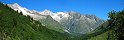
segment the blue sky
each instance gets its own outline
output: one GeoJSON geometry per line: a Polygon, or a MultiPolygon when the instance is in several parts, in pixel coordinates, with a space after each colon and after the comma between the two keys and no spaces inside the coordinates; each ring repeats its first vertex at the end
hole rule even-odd
{"type": "Polygon", "coordinates": [[[109,18],[107,16],[108,14],[107,13],[113,10],[120,11],[118,10],[123,10],[124,8],[124,0],[0,0],[2,2],[8,4],[17,3],[21,6],[31,10],[43,11],[45,9],[52,10],[50,11],[57,12],[64,11],[65,12],[70,11],[74,11],[78,12],[82,14],[91,14],[95,15],[100,18],[105,20],[109,18]]]}

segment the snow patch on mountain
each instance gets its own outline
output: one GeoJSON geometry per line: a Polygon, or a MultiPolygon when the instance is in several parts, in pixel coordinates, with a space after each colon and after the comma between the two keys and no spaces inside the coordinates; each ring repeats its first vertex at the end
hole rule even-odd
{"type": "Polygon", "coordinates": [[[66,17],[67,19],[69,16],[70,15],[65,12],[57,12],[56,14],[55,12],[53,16],[50,16],[55,20],[59,22],[60,22],[61,19],[66,17]]]}
{"type": "Polygon", "coordinates": [[[20,6],[16,3],[12,4],[9,4],[7,5],[16,11],[21,12],[24,14],[22,15],[26,15],[26,16],[30,14],[31,13],[29,13],[25,11],[29,11],[29,10],[20,6]]]}

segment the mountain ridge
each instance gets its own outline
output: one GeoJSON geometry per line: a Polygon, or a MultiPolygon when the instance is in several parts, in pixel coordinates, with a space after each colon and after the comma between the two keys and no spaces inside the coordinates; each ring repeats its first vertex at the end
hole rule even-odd
{"type": "Polygon", "coordinates": [[[94,15],[87,15],[89,14],[83,15],[81,14],[73,11],[67,12],[57,12],[55,13],[51,11],[46,9],[43,11],[39,12],[34,10],[34,11],[29,10],[20,6],[16,3],[14,4],[9,4],[7,5],[16,11],[18,10],[20,13],[20,10],[23,14],[24,15],[28,16],[26,15],[30,16],[35,20],[37,20],[43,23],[43,25],[48,26],[52,26],[53,28],[50,27],[50,29],[62,31],[65,30],[65,32],[71,33],[74,34],[84,34],[89,32],[93,30],[98,27],[98,26],[104,22],[103,20],[99,18],[94,15]],[[17,8],[19,9],[14,9],[13,6],[14,5],[18,5],[17,8]],[[48,19],[47,15],[48,16],[52,17],[48,19]]]}

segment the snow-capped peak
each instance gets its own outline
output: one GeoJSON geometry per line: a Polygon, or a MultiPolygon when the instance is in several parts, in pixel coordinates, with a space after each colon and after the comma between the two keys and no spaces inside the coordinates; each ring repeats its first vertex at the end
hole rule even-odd
{"type": "Polygon", "coordinates": [[[53,15],[53,12],[49,10],[45,9],[44,11],[40,12],[38,12],[42,15],[53,15]]]}

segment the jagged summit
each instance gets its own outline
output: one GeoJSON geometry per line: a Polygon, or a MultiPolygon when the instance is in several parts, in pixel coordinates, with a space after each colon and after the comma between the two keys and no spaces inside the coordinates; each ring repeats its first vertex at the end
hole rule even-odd
{"type": "Polygon", "coordinates": [[[40,12],[38,12],[42,15],[52,15],[54,13],[52,11],[45,9],[44,11],[40,12]]]}

